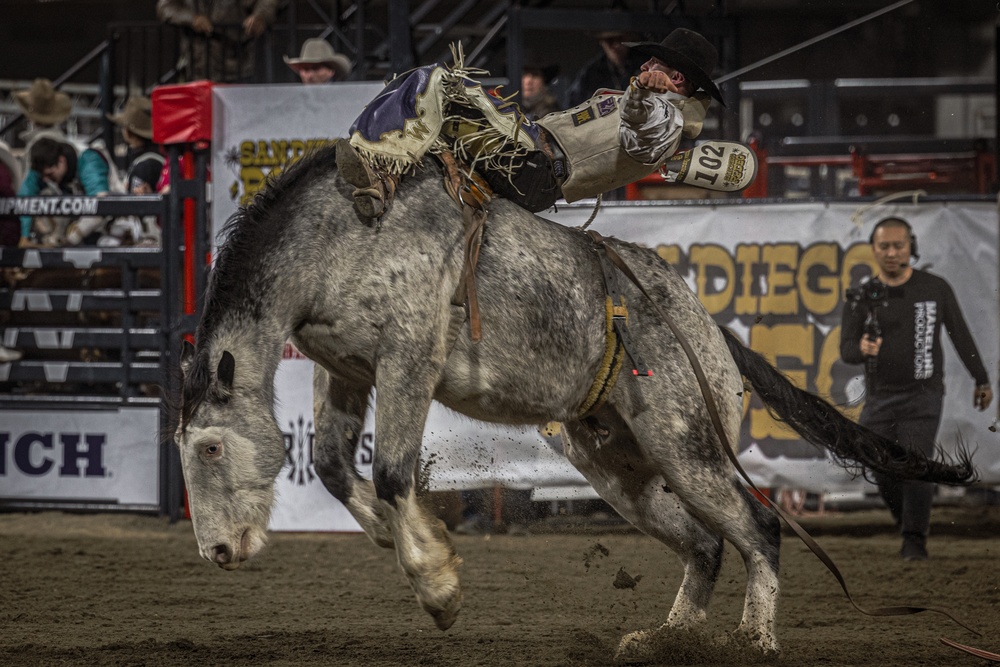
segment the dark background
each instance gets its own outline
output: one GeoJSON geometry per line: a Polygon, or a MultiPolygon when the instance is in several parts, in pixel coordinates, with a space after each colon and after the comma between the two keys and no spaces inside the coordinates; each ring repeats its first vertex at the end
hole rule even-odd
{"type": "MultiPolygon", "coordinates": [[[[858,77],[992,76],[995,59],[995,24],[998,13],[994,0],[918,0],[908,5],[743,76],[741,81],[794,78],[823,79],[858,77]]],[[[118,21],[156,21],[154,0],[0,0],[0,79],[28,80],[41,76],[54,79],[106,38],[109,24],[118,21]]],[[[672,15],[696,22],[704,16],[733,18],[738,31],[737,56],[740,65],[747,65],[891,4],[890,0],[736,0],[724,2],[564,1],[521,3],[525,7],[601,10],[663,11],[675,5],[672,15]]],[[[591,35],[566,31],[530,31],[526,44],[540,59],[560,64],[564,79],[600,49],[591,35]]],[[[386,1],[365,3],[370,41],[387,34],[386,1]]],[[[351,3],[317,0],[316,5],[331,15],[350,16],[351,3]]],[[[320,22],[309,3],[293,0],[298,23],[320,22]]],[[[446,2],[421,20],[426,25],[442,18],[455,6],[454,2],[446,2]]],[[[505,62],[502,48],[491,57],[490,68],[495,75],[504,76],[505,62]]],[[[84,72],[77,82],[96,81],[96,67],[93,73],[84,72]]],[[[289,18],[287,8],[279,17],[279,22],[289,18]]],[[[481,2],[483,12],[495,2],[481,2]]],[[[413,1],[411,11],[423,3],[413,1]]],[[[663,35],[647,35],[658,41],[663,35]]]]}

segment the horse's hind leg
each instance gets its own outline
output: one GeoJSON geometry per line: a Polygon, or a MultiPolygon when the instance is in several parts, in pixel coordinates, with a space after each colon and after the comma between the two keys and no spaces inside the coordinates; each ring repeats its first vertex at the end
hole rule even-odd
{"type": "Polygon", "coordinates": [[[721,566],[723,550],[722,537],[708,530],[702,522],[687,511],[675,494],[669,491],[662,475],[644,459],[627,427],[609,409],[597,417],[606,436],[599,439],[594,429],[581,421],[565,425],[567,457],[585,476],[597,492],[625,518],[640,530],[664,543],[678,555],[684,566],[683,579],[667,620],[667,626],[679,629],[694,629],[707,620],[707,610],[721,566]]]}
{"type": "Polygon", "coordinates": [[[321,480],[329,492],[345,506],[373,542],[380,547],[392,548],[394,544],[390,528],[376,497],[373,483],[359,476],[355,463],[355,453],[363,429],[370,388],[349,386],[332,378],[326,370],[317,364],[314,370],[314,404],[315,428],[314,466],[321,480]]]}
{"type": "MultiPolygon", "coordinates": [[[[645,408],[626,420],[645,458],[663,474],[667,484],[683,505],[713,532],[717,533],[734,545],[743,558],[748,577],[743,615],[736,632],[765,656],[774,656],[778,650],[775,625],[779,587],[778,573],[780,536],[780,525],[777,517],[749,494],[735,478],[732,466],[718,441],[702,405],[692,406],[689,399],[682,399],[677,396],[657,396],[645,395],[646,405],[676,406],[669,413],[664,409],[645,408]]],[[[731,419],[730,437],[734,442],[739,422],[731,419]]]]}

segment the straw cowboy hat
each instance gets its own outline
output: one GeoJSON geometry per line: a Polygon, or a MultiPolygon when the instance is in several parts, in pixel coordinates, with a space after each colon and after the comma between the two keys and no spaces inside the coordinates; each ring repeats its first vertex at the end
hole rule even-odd
{"type": "Polygon", "coordinates": [[[72,103],[68,95],[54,89],[50,80],[39,78],[34,81],[30,89],[15,93],[15,97],[25,116],[34,123],[46,125],[57,125],[69,117],[72,107],[72,103]]]}
{"type": "Polygon", "coordinates": [[[626,43],[627,46],[644,55],[657,58],[681,73],[697,87],[703,89],[725,106],[720,90],[710,75],[717,65],[718,53],[714,46],[704,37],[698,33],[684,28],[677,28],[659,43],[649,42],[626,43]]]}
{"type": "Polygon", "coordinates": [[[130,96],[120,114],[107,114],[108,119],[117,125],[140,137],[151,140],[153,135],[151,112],[151,99],[141,96],[130,96]]]}
{"type": "Polygon", "coordinates": [[[352,66],[350,61],[345,55],[335,52],[331,45],[323,38],[312,38],[306,40],[302,46],[299,58],[283,57],[286,64],[294,70],[298,71],[298,66],[306,64],[325,64],[335,71],[337,79],[345,79],[350,74],[352,66]]]}

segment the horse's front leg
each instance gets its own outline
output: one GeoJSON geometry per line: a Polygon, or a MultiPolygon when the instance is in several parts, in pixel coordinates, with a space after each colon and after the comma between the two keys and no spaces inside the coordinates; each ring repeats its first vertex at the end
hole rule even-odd
{"type": "Polygon", "coordinates": [[[344,505],[369,537],[376,545],[387,548],[394,546],[391,530],[376,496],[373,483],[358,474],[355,462],[357,446],[363,429],[370,387],[348,385],[332,377],[324,368],[317,364],[314,370],[314,405],[315,425],[314,464],[318,475],[328,491],[344,505]]]}
{"type": "Polygon", "coordinates": [[[462,600],[458,571],[462,561],[456,554],[443,521],[436,518],[419,500],[417,494],[417,474],[423,432],[433,390],[440,373],[428,359],[417,360],[415,353],[411,350],[402,363],[380,361],[377,373],[378,398],[376,404],[376,442],[373,475],[376,493],[389,523],[395,543],[399,564],[406,575],[422,607],[432,615],[438,627],[444,631],[453,624],[460,609],[462,600]]]}

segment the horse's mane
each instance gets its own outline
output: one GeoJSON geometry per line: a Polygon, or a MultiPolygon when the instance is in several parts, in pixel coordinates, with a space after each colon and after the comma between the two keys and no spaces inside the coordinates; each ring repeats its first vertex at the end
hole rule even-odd
{"type": "Polygon", "coordinates": [[[310,184],[328,176],[336,168],[335,143],[331,143],[308,152],[277,175],[269,175],[264,185],[248,205],[242,207],[227,220],[222,231],[223,239],[209,281],[203,315],[197,330],[198,350],[192,366],[187,373],[183,385],[181,424],[187,423],[197,407],[210,396],[211,378],[209,351],[205,344],[223,321],[232,320],[258,321],[263,317],[272,286],[283,267],[274,258],[276,249],[281,247],[295,218],[292,208],[299,199],[295,196],[310,184]]]}
{"type": "Polygon", "coordinates": [[[220,247],[213,274],[224,277],[226,273],[244,268],[249,261],[274,249],[267,242],[279,240],[287,228],[292,216],[276,214],[289,207],[290,194],[313,181],[324,177],[336,169],[336,146],[334,142],[319,148],[309,151],[277,175],[269,174],[263,187],[254,196],[249,204],[237,210],[225,223],[222,230],[224,240],[220,247]]]}

